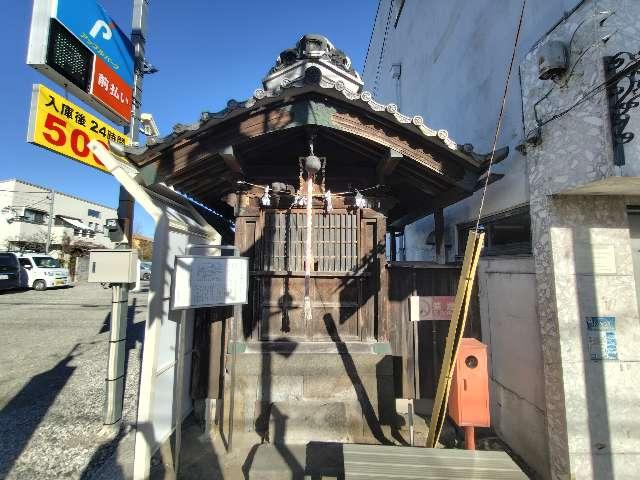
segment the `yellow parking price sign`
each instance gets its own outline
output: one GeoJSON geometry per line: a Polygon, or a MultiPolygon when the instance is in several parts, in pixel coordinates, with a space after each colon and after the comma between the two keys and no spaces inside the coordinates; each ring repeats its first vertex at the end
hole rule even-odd
{"type": "Polygon", "coordinates": [[[51,90],[40,84],[34,84],[33,89],[27,141],[45,148],[103,171],[107,171],[103,164],[89,150],[88,143],[92,140],[98,140],[107,147],[110,140],[123,144],[128,144],[128,138],[122,133],[51,90]]]}

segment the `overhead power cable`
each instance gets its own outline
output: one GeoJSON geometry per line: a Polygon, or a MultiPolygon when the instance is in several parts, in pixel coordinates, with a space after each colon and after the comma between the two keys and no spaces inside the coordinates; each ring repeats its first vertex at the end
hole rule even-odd
{"type": "Polygon", "coordinates": [[[487,191],[496,149],[505,109],[509,86],[511,78],[521,31],[526,3],[527,0],[523,0],[522,6],[521,10],[514,42],[512,54],[508,70],[503,94],[498,118],[493,141],[492,149],[483,189],[475,227],[475,232],[477,234],[487,191]]]}
{"type": "Polygon", "coordinates": [[[394,5],[394,0],[390,0],[389,8],[381,47],[380,56],[378,61],[374,83],[373,88],[373,94],[376,95],[378,89],[382,65],[384,60],[384,56],[391,17],[394,5]]]}
{"type": "Polygon", "coordinates": [[[372,31],[370,37],[367,50],[364,61],[363,70],[363,74],[366,69],[366,67],[368,60],[370,51],[374,36],[380,10],[380,5],[381,7],[382,0],[379,0],[378,3],[377,7],[372,31]]]}

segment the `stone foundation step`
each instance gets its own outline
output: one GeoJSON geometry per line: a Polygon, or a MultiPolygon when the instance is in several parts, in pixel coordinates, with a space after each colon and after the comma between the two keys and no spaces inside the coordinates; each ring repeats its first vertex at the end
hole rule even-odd
{"type": "MultiPolygon", "coordinates": [[[[271,341],[270,341],[251,341],[244,343],[238,343],[238,351],[245,353],[269,353],[271,352],[285,354],[295,353],[302,354],[324,354],[328,353],[355,354],[362,354],[364,353],[382,355],[391,353],[390,343],[386,342],[365,342],[361,341],[345,342],[320,341],[314,342],[271,341]]],[[[230,343],[230,349],[234,348],[234,344],[230,343]]]]}
{"type": "MultiPolygon", "coordinates": [[[[277,375],[297,376],[302,375],[333,375],[337,374],[391,376],[393,375],[393,358],[388,355],[379,355],[374,353],[328,352],[320,353],[311,351],[277,352],[273,351],[265,352],[258,352],[248,351],[237,356],[237,362],[236,371],[238,376],[258,376],[262,378],[277,375]]],[[[226,365],[230,365],[230,355],[226,365]]]]}
{"type": "Polygon", "coordinates": [[[339,401],[303,400],[301,401],[273,402],[269,407],[268,441],[273,444],[300,444],[310,442],[349,442],[362,437],[362,417],[358,402],[339,401]]]}
{"type": "Polygon", "coordinates": [[[251,480],[283,480],[290,479],[295,480],[302,479],[317,480],[344,479],[343,468],[342,445],[334,443],[310,443],[308,444],[296,444],[274,445],[264,444],[254,447],[243,469],[245,478],[251,480]]]}

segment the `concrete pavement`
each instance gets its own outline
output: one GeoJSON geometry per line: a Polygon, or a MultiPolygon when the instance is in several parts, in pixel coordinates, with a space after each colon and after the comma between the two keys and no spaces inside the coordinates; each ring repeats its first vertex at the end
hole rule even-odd
{"type": "Polygon", "coordinates": [[[115,463],[113,455],[119,446],[134,445],[127,435],[135,421],[138,385],[147,296],[146,288],[130,297],[123,435],[109,442],[96,437],[102,426],[108,335],[111,301],[111,292],[96,285],[85,284],[71,288],[38,292],[34,291],[8,292],[0,294],[0,421],[0,479],[100,478],[108,470],[108,478],[125,477],[130,465],[115,463]]]}

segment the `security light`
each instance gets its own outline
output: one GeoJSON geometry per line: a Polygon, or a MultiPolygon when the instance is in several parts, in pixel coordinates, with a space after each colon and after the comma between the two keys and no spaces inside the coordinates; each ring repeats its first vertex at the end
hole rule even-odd
{"type": "Polygon", "coordinates": [[[159,136],[159,130],[153,117],[151,113],[141,113],[140,118],[141,126],[140,131],[149,137],[155,137],[159,136]]]}

